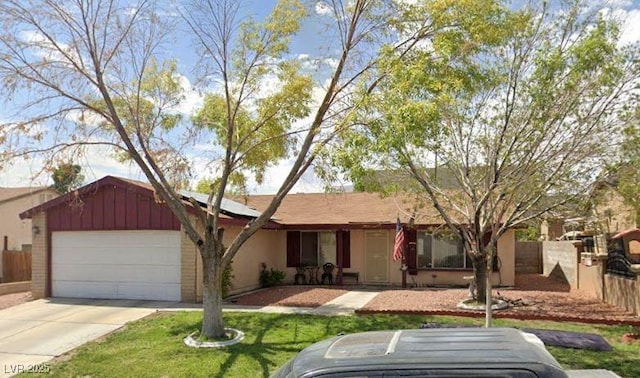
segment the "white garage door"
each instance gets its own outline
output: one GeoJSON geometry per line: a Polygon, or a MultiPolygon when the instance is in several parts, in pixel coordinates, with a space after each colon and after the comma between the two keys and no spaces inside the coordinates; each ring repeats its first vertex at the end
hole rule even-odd
{"type": "Polygon", "coordinates": [[[52,232],[52,295],[58,297],[165,300],[180,301],[180,233],[176,231],[76,231],[72,232],[52,232]]]}

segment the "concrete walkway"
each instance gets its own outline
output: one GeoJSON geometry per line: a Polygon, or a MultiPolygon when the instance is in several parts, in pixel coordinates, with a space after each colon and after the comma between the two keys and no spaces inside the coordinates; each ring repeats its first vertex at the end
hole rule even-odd
{"type": "MultiPolygon", "coordinates": [[[[379,292],[367,291],[349,291],[349,292],[318,307],[300,307],[278,306],[257,306],[235,305],[224,305],[223,311],[236,312],[253,312],[276,313],[321,315],[326,316],[349,315],[354,314],[355,310],[360,309],[376,296],[379,292]]],[[[168,308],[167,311],[194,310],[202,309],[195,307],[188,308],[168,308]]]]}
{"type": "Polygon", "coordinates": [[[124,300],[55,299],[40,299],[8,308],[0,311],[0,377],[12,376],[30,369],[34,373],[46,373],[48,368],[46,362],[87,342],[108,334],[121,327],[127,322],[137,320],[155,312],[158,307],[171,307],[169,302],[130,301],[124,300]]]}
{"type": "MultiPolygon", "coordinates": [[[[128,322],[140,319],[157,311],[202,311],[202,306],[198,304],[190,304],[127,300],[103,300],[54,298],[37,300],[0,310],[0,370],[0,377],[7,377],[23,372],[30,367],[32,372],[47,372],[47,362],[83,344],[115,331],[128,322]]],[[[375,297],[379,293],[368,291],[351,291],[319,307],[251,306],[225,305],[224,311],[302,314],[309,314],[329,316],[352,314],[375,297]]]]}
{"type": "Polygon", "coordinates": [[[377,296],[378,292],[366,291],[349,291],[349,292],[316,308],[312,312],[313,314],[330,316],[337,315],[346,315],[353,314],[355,310],[359,309],[366,305],[370,301],[377,296]]]}

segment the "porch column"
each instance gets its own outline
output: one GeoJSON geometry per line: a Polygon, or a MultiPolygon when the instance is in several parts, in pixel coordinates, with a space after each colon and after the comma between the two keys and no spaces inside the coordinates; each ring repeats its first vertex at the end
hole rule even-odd
{"type": "Polygon", "coordinates": [[[338,267],[338,271],[336,275],[336,281],[338,285],[343,285],[343,255],[344,241],[343,237],[344,233],[340,230],[336,230],[336,259],[338,267]]]}

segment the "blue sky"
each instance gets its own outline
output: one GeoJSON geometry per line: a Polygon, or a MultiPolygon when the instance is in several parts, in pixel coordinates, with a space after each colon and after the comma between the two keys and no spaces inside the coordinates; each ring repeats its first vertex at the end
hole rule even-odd
{"type": "MultiPolygon", "coordinates": [[[[308,1],[313,15],[303,22],[302,29],[292,41],[290,53],[294,56],[307,56],[311,58],[323,58],[330,49],[330,39],[326,34],[326,30],[322,21],[327,19],[322,15],[324,7],[321,2],[308,1]]],[[[92,181],[108,174],[145,180],[137,167],[120,164],[108,157],[108,152],[97,149],[85,159],[78,162],[82,166],[87,182],[92,181]]],[[[50,179],[46,174],[38,176],[34,179],[34,174],[41,170],[42,162],[37,159],[24,162],[20,161],[12,167],[4,171],[0,171],[0,186],[16,186],[39,185],[50,183],[50,179]]],[[[623,42],[634,42],[640,40],[640,0],[611,0],[598,2],[607,6],[612,13],[627,20],[622,36],[623,42]]],[[[170,51],[176,55],[181,73],[187,78],[191,87],[195,87],[194,75],[191,69],[194,64],[194,54],[189,39],[185,38],[170,46],[170,51]]],[[[289,162],[283,161],[277,166],[269,170],[266,182],[259,186],[251,184],[249,188],[251,192],[267,193],[274,192],[287,172],[289,162]]],[[[243,9],[244,14],[260,19],[270,12],[276,2],[275,0],[251,0],[245,2],[243,9]]],[[[322,191],[322,183],[310,172],[294,187],[293,192],[310,191],[322,191]]],[[[188,96],[185,106],[186,111],[197,106],[201,98],[201,94],[193,90],[188,96]]],[[[202,172],[204,168],[197,167],[196,172],[202,172]]],[[[0,108],[0,119],[3,114],[0,108]]]]}

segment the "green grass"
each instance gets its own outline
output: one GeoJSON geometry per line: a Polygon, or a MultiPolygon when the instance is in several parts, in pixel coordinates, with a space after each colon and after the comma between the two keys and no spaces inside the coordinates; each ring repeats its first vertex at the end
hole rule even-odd
{"type": "MultiPolygon", "coordinates": [[[[182,344],[182,340],[187,334],[200,329],[202,313],[198,312],[183,312],[150,317],[128,325],[125,330],[117,332],[102,340],[86,344],[50,366],[54,376],[87,376],[96,377],[133,376],[148,377],[267,377],[286,361],[308,345],[343,332],[350,333],[371,330],[409,328],[418,328],[422,321],[449,323],[483,324],[481,319],[426,316],[393,316],[389,315],[338,317],[328,317],[300,315],[246,313],[225,313],[226,325],[244,331],[246,336],[242,343],[223,349],[191,349],[182,344]]],[[[615,349],[611,352],[595,352],[558,348],[548,348],[565,368],[601,368],[613,370],[623,377],[640,377],[640,366],[637,362],[640,351],[640,345],[625,345],[620,342],[622,334],[633,331],[630,327],[615,326],[586,325],[567,323],[497,320],[495,326],[542,328],[595,333],[604,336],[615,349]]]]}

